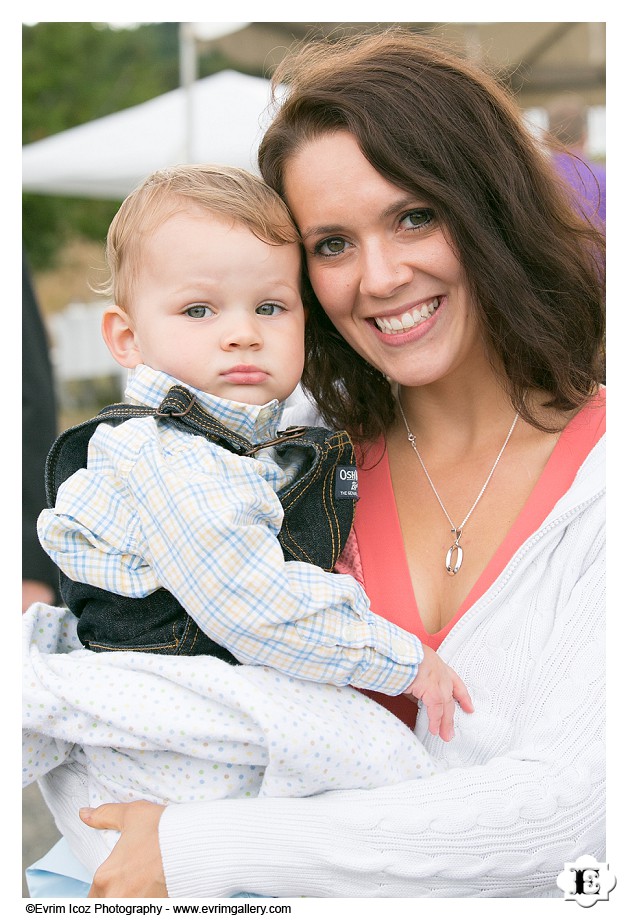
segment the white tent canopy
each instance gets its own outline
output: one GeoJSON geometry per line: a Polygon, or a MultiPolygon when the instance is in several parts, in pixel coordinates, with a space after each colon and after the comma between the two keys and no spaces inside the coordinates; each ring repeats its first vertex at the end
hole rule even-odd
{"type": "Polygon", "coordinates": [[[140,182],[155,169],[187,162],[204,162],[237,166],[255,171],[257,150],[263,131],[269,120],[270,85],[268,80],[227,70],[194,82],[188,90],[180,88],[133,107],[73,128],[23,147],[22,154],[22,186],[24,191],[43,194],[121,200],[140,182]]]}

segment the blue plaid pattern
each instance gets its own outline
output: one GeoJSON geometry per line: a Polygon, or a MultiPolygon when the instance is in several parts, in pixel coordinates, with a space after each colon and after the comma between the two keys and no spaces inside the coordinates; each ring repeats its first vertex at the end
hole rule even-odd
{"type": "MultiPolygon", "coordinates": [[[[251,457],[240,457],[212,443],[149,417],[129,420],[117,427],[101,424],[90,441],[87,469],[80,470],[59,489],[55,508],[42,511],[38,524],[40,541],[55,562],[70,578],[131,597],[142,597],[163,586],[174,595],[207,635],[228,649],[244,664],[266,664],[291,676],[342,686],[349,684],[394,695],[404,690],[415,676],[423,654],[419,639],[373,613],[362,587],[349,575],[331,574],[305,563],[285,561],[277,538],[284,512],[275,492],[295,479],[296,468],[280,464],[271,447],[251,457]]],[[[255,444],[275,436],[283,408],[276,400],[261,407],[232,403],[189,388],[212,415],[255,444]]],[[[177,380],[142,365],[131,374],[125,397],[130,402],[157,407],[177,380]]]]}

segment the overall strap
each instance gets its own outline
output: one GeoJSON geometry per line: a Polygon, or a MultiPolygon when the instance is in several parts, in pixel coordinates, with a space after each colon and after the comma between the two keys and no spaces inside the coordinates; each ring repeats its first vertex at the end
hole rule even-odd
{"type": "Polygon", "coordinates": [[[171,388],[155,415],[159,418],[169,418],[176,426],[205,436],[234,452],[243,456],[251,456],[264,448],[278,445],[301,436],[306,431],[306,427],[292,427],[273,438],[257,444],[253,444],[245,438],[229,429],[200,406],[195,398],[184,386],[178,385],[171,388]]]}
{"type": "Polygon", "coordinates": [[[100,423],[119,424],[130,419],[150,416],[160,419],[167,419],[176,427],[208,438],[234,453],[245,456],[252,456],[263,448],[278,445],[301,436],[307,430],[302,427],[293,427],[269,440],[255,445],[242,436],[229,429],[200,406],[195,396],[181,385],[174,385],[157,408],[123,403],[112,404],[103,408],[96,416],[66,430],[58,436],[51,448],[46,461],[45,476],[46,495],[49,507],[54,506],[58,489],[63,482],[79,469],[86,466],[89,441],[100,423]]]}

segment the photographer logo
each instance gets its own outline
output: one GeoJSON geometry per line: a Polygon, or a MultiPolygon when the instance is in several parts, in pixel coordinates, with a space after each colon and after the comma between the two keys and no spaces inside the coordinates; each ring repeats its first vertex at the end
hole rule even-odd
{"type": "Polygon", "coordinates": [[[610,892],[616,886],[616,878],[609,870],[608,864],[598,863],[593,856],[585,855],[580,857],[573,863],[566,863],[564,869],[557,878],[557,885],[564,891],[564,899],[575,901],[582,907],[589,907],[601,900],[608,900],[610,892]]]}

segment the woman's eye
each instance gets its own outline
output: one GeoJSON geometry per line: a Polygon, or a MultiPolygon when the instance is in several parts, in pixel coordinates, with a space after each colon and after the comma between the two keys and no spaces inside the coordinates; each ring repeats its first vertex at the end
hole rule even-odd
{"type": "Polygon", "coordinates": [[[333,256],[343,253],[346,247],[346,242],[341,238],[328,238],[318,243],[315,247],[315,253],[324,256],[333,256]]]}
{"type": "Polygon", "coordinates": [[[282,312],[284,308],[277,304],[273,303],[264,303],[256,308],[256,314],[264,316],[272,316],[277,315],[282,312]]]}
{"type": "Polygon", "coordinates": [[[401,220],[402,227],[405,229],[423,229],[430,225],[434,220],[434,212],[430,209],[422,209],[424,208],[414,210],[406,214],[401,220]]]}
{"type": "Polygon", "coordinates": [[[197,304],[189,307],[185,310],[185,314],[192,318],[203,318],[207,316],[210,312],[209,306],[197,304]]]}

